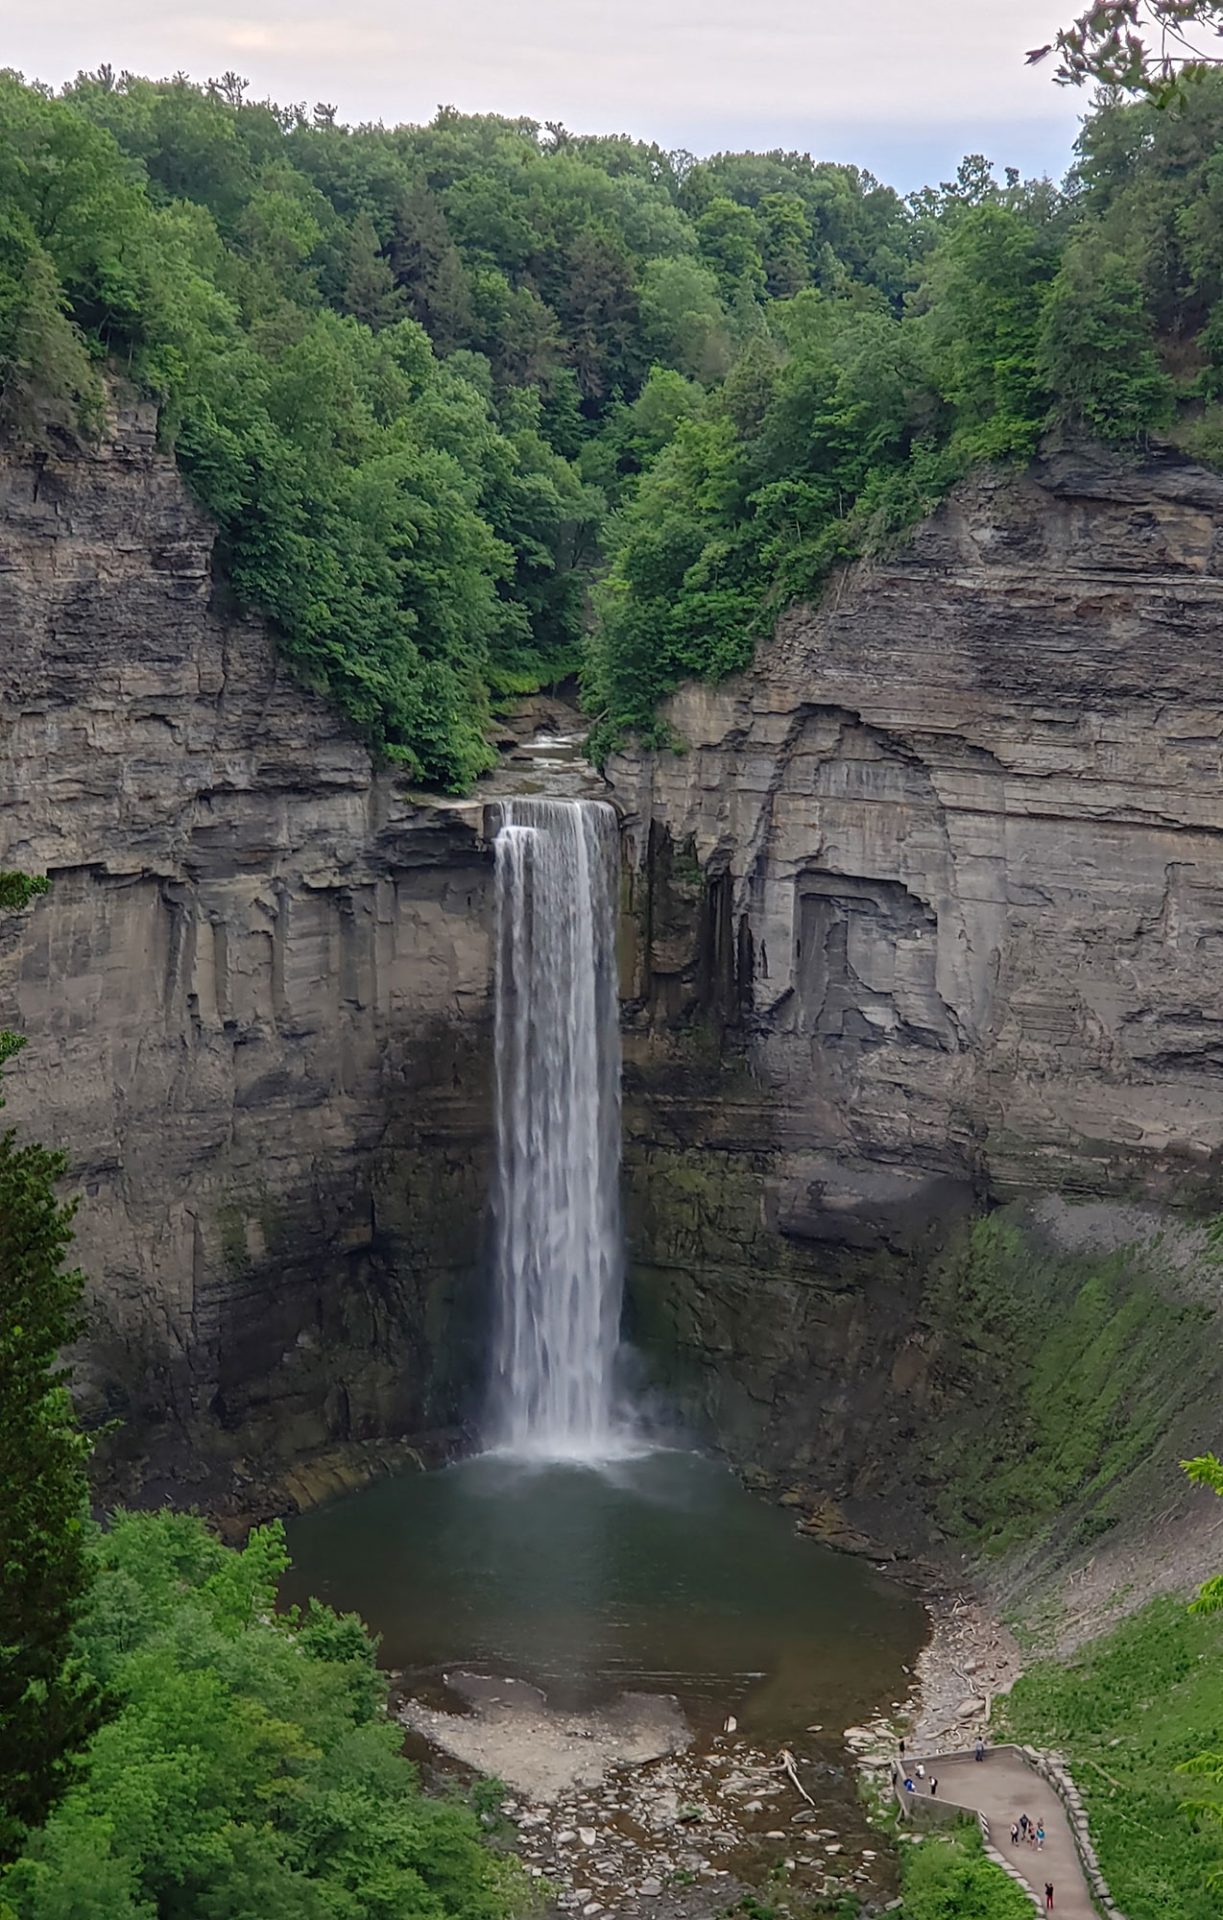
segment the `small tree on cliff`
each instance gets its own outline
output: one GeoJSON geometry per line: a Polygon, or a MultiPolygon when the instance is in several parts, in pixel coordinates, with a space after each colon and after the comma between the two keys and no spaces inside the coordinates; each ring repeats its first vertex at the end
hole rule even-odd
{"type": "MultiPolygon", "coordinates": [[[[1208,1783],[1210,1791],[1206,1797],[1185,1803],[1186,1810],[1192,1812],[1201,1820],[1217,1824],[1223,1821],[1223,1809],[1219,1801],[1219,1789],[1223,1788],[1223,1752],[1208,1749],[1184,1763],[1179,1770],[1208,1783]]],[[[1223,1464],[1212,1452],[1181,1463],[1190,1480],[1223,1496],[1223,1464]]],[[[1189,1609],[1202,1615],[1223,1612],[1223,1575],[1216,1575],[1204,1583],[1189,1609]]],[[[1211,1886],[1223,1889],[1223,1870],[1216,1870],[1210,1877],[1211,1886]]]]}
{"type": "Polygon", "coordinates": [[[1110,443],[1135,443],[1172,418],[1175,396],[1173,383],[1160,366],[1139,275],[1132,265],[1099,234],[1088,234],[1067,248],[1045,306],[1036,370],[1053,399],[1054,415],[1110,443]]]}
{"type": "MultiPolygon", "coordinates": [[[[63,1158],[34,1143],[20,1143],[12,1130],[0,1136],[0,1863],[15,1856],[26,1830],[40,1823],[72,1779],[76,1757],[100,1719],[98,1695],[73,1663],[70,1635],[91,1581],[86,1553],[87,1493],[84,1465],[89,1447],[76,1422],[58,1352],[72,1336],[82,1285],[81,1275],[66,1266],[72,1209],[56,1200],[55,1183],[63,1171],[63,1158]]],[[[46,881],[4,871],[0,876],[0,913],[20,910],[46,888],[46,881]]],[[[0,1065],[24,1044],[15,1034],[0,1030],[0,1065]]]]}
{"type": "MultiPolygon", "coordinates": [[[[1223,1498],[1223,1463],[1212,1452],[1180,1463],[1189,1479],[1196,1485],[1208,1487],[1223,1498]]],[[[1216,1575],[1204,1583],[1190,1609],[1194,1613],[1209,1614],[1223,1611],[1223,1575],[1216,1575]]]]}

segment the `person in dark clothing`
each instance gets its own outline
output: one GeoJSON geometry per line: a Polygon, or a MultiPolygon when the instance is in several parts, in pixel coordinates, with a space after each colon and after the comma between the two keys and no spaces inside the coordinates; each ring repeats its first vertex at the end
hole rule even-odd
{"type": "Polygon", "coordinates": [[[1046,1882],[1045,1889],[1045,1909],[1046,1913],[1052,1913],[1054,1909],[1054,1890],[1052,1882],[1046,1882]]]}
{"type": "Polygon", "coordinates": [[[899,1753],[901,1758],[904,1758],[906,1750],[906,1744],[904,1738],[902,1737],[899,1742],[899,1753]]]}
{"type": "Polygon", "coordinates": [[[983,1761],[985,1756],[985,1749],[983,1740],[978,1736],[975,1747],[975,1759],[979,1762],[983,1761]]]}
{"type": "Polygon", "coordinates": [[[931,1797],[936,1796],[938,1787],[938,1778],[932,1775],[930,1785],[930,1791],[931,1797]]]}
{"type": "Polygon", "coordinates": [[[1012,1824],[1011,1833],[1011,1842],[1013,1847],[1018,1847],[1020,1840],[1020,1829],[1017,1822],[1012,1824]]]}
{"type": "Polygon", "coordinates": [[[1029,1826],[1029,1816],[1025,1813],[1020,1815],[1019,1826],[1021,1837],[1026,1840],[1029,1826]]]}

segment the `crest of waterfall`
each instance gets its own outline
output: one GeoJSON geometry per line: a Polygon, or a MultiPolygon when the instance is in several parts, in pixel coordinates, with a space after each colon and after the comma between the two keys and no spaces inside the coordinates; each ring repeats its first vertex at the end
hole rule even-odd
{"type": "Polygon", "coordinates": [[[601,802],[517,798],[504,803],[496,841],[496,1326],[491,1440],[510,1450],[550,1458],[596,1459],[616,1450],[612,1381],[622,1295],[622,1245],[619,1206],[620,1116],[619,1012],[614,949],[619,832],[613,808],[601,802]]]}

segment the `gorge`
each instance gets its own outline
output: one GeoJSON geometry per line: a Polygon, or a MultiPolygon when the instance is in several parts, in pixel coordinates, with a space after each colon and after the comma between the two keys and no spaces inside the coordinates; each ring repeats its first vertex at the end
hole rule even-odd
{"type": "MultiPolygon", "coordinates": [[[[1215,1920],[1223,1877],[1223,1340],[1223,70],[1108,87],[1086,114],[1060,184],[971,153],[934,186],[803,151],[709,153],[445,105],[428,124],[342,123],[337,106],[254,98],[244,77],[146,79],[106,63],[58,86],[0,71],[0,1603],[0,1915],[5,1920],[693,1920],[1020,1920],[1035,1906],[1081,1920],[1215,1920]],[[1023,1847],[1017,1800],[1048,1829],[1023,1847]]],[[[1058,39],[1065,81],[1108,65],[1087,18],[1058,39]]]]}
{"type": "MultiPolygon", "coordinates": [[[[1063,1593],[1071,1631],[1091,1632],[1120,1582],[1136,1597],[1210,1568],[1210,1519],[1174,1464],[1206,1443],[1218,1363],[1210,1229],[1217,1175],[1218,667],[1214,477],[1170,456],[1138,472],[1085,456],[958,492],[894,558],[847,571],[818,610],[792,613],[749,677],[679,693],[669,713],[684,750],[614,758],[606,782],[506,737],[509,792],[541,783],[609,798],[619,815],[627,1328],[675,1414],[828,1541],[903,1556],[1043,1520],[1040,1563],[1011,1556],[1012,1592],[1063,1593]],[[1077,1452],[1047,1422],[1048,1352],[1077,1452]]],[[[786,1519],[663,1462],[590,1494],[580,1477],[503,1483],[480,1461],[439,1479],[393,1471],[463,1449],[484,1420],[495,1257],[497,833],[515,813],[494,775],[469,801],[438,800],[375,768],[324,705],[288,679],[259,623],[233,615],[211,570],[212,533],[134,408],[102,448],[4,458],[3,605],[10,632],[4,861],[52,875],[51,892],[3,927],[4,1016],[30,1037],[8,1075],[8,1113],[68,1149],[91,1312],[80,1373],[91,1417],[124,1420],[103,1451],[104,1488],[153,1502],[169,1487],[239,1521],[393,1476],[296,1524],[297,1587],[378,1613],[417,1714],[444,1714],[452,1650],[534,1677],[576,1712],[582,1687],[669,1686],[698,1737],[668,1791],[697,1798],[727,1700],[742,1701],[753,1636],[801,1652],[746,1714],[743,1738],[786,1742],[838,1684],[841,1720],[904,1694],[896,1662],[916,1641],[909,1600],[790,1537],[786,1519]],[[494,1596],[454,1548],[506,1529],[494,1596]],[[435,1585],[419,1588],[385,1542],[434,1540],[435,1585]],[[616,1547],[623,1585],[598,1580],[580,1547],[586,1523],[616,1547]],[[673,1630],[695,1568],[711,1613],[695,1634],[673,1630]],[[766,1587],[723,1585],[745,1552],[772,1568],[766,1587]],[[566,1514],[563,1562],[545,1549],[566,1514]]],[[[613,1803],[594,1816],[581,1785],[538,1830],[539,1846],[597,1816],[605,1887],[680,1856],[656,1837],[630,1870],[613,1803]]],[[[802,1767],[824,1769],[823,1807],[870,1885],[877,1878],[832,1731],[799,1734],[802,1767]]],[[[588,946],[580,979],[570,948],[540,982],[550,1027],[609,969],[588,946]]],[[[768,1796],[718,1853],[750,1878],[774,1842],[768,1796]]],[[[614,1229],[587,1201],[567,1218],[597,1263],[614,1229]]],[[[516,909],[502,843],[502,927],[513,968],[516,909]]],[[[518,831],[554,817],[558,803],[530,797],[518,831]]],[[[575,1075],[532,1047],[531,1071],[575,1075]]],[[[502,1245],[510,1267],[536,1232],[502,1245]]]]}
{"type": "MultiPolygon", "coordinates": [[[[684,751],[613,759],[606,791],[623,817],[624,1130],[630,1328],[685,1405],[738,1458],[835,1504],[829,1525],[917,1543],[930,1521],[893,1469],[916,1427],[954,1423],[983,1359],[961,1314],[950,1327],[929,1280],[953,1222],[999,1201],[1026,1209],[1024,1231],[1072,1292],[1080,1256],[1152,1240],[1160,1206],[1208,1216],[1217,1202],[1223,947],[1219,939],[1219,480],[1170,454],[1138,470],[1084,454],[958,492],[894,559],[849,570],[814,614],[796,609],[749,677],[680,693],[671,711],[684,751]]],[[[477,1418],[489,1308],[486,1198],[493,1184],[494,780],[468,802],[437,801],[378,771],[323,704],[287,679],[257,622],[230,612],[210,573],[211,532],[135,408],[103,447],[3,460],[6,631],[5,861],[53,875],[52,894],[3,930],[4,1008],[31,1038],[10,1076],[9,1111],[69,1151],[93,1306],[81,1379],[94,1416],[123,1415],[112,1471],[126,1489],[182,1473],[236,1512],[279,1501],[307,1463],[346,1475],[388,1442],[422,1443],[477,1418]]],[[[1173,1320],[1193,1301],[1191,1247],[1164,1278],[1173,1320]]],[[[1189,1390],[1170,1383],[1152,1416],[1177,1433],[1189,1390]]]]}

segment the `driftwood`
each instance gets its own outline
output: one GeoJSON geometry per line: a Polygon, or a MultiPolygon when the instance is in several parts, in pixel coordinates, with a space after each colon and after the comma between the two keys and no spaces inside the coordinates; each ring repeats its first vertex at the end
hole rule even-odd
{"type": "Polygon", "coordinates": [[[778,1755],[781,1770],[788,1776],[794,1786],[807,1803],[814,1809],[816,1804],[799,1779],[793,1755],[787,1749],[781,1749],[778,1755]]]}

